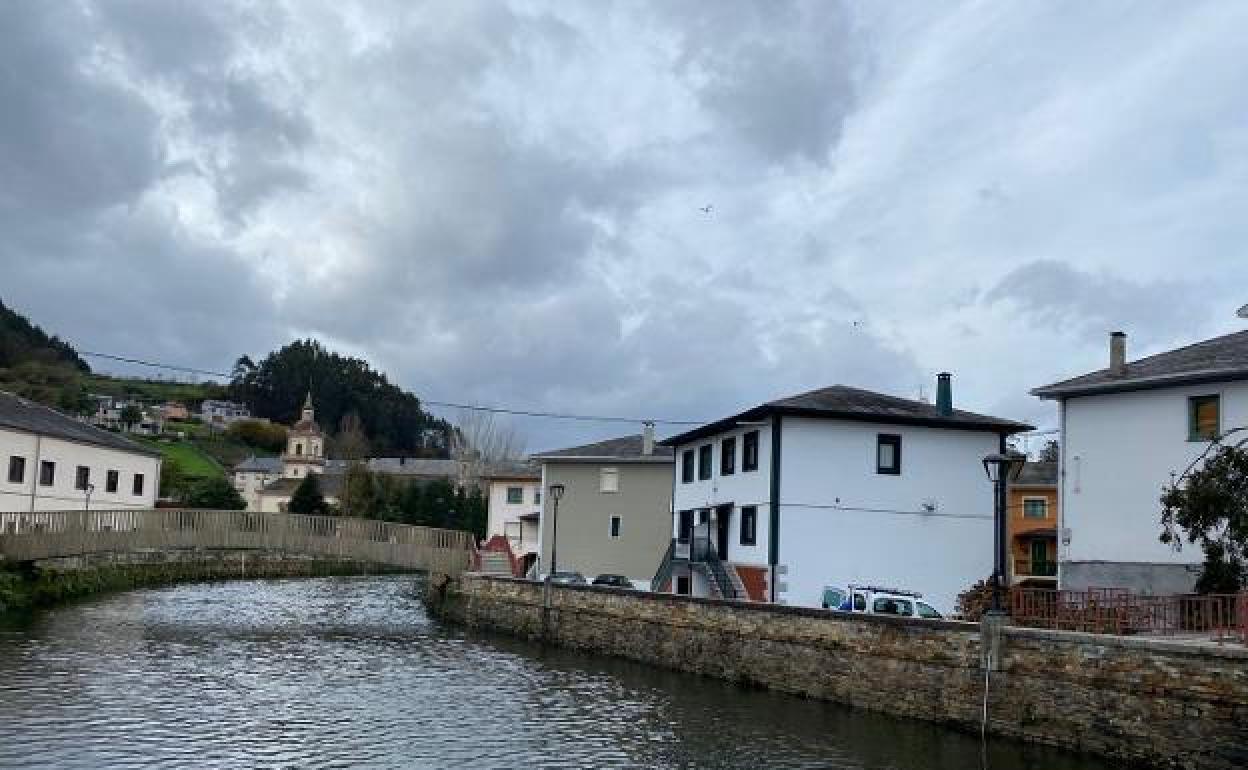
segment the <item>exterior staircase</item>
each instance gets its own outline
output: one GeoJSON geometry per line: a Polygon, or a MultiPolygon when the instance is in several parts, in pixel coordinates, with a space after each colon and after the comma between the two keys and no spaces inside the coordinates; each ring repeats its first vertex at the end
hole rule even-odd
{"type": "Polygon", "coordinates": [[[480,572],[486,574],[512,576],[512,571],[511,560],[507,554],[499,551],[483,551],[480,555],[480,572]]]}

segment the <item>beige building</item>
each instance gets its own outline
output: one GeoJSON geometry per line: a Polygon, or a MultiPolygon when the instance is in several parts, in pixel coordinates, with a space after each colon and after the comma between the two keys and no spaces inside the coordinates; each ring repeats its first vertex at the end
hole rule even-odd
{"type": "Polygon", "coordinates": [[[671,541],[673,456],[671,447],[655,446],[652,427],[648,426],[644,433],[536,455],[532,459],[541,464],[543,489],[538,570],[542,575],[550,570],[580,572],[589,580],[600,574],[626,575],[638,588],[647,589],[671,541]],[[563,485],[564,491],[555,514],[551,485],[563,485]]]}

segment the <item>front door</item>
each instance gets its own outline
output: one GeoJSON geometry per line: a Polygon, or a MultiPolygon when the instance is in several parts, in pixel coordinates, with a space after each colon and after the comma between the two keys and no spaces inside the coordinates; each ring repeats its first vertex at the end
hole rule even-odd
{"type": "Polygon", "coordinates": [[[717,523],[716,540],[717,554],[721,560],[727,560],[728,556],[730,527],[732,507],[731,505],[725,505],[716,509],[716,519],[717,523]]]}
{"type": "Polygon", "coordinates": [[[1030,544],[1031,558],[1031,575],[1038,575],[1042,574],[1048,561],[1048,554],[1047,541],[1044,539],[1033,539],[1030,544]]]}

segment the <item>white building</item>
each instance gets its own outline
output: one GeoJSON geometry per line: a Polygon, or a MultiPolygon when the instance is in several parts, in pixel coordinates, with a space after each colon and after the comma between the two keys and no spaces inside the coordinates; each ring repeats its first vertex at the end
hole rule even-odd
{"type": "Polygon", "coordinates": [[[283,464],[280,457],[261,457],[251,456],[233,467],[233,482],[236,489],[247,503],[247,510],[256,511],[262,510],[260,492],[271,483],[283,477],[283,464]]]}
{"type": "Polygon", "coordinates": [[[953,409],[949,375],[941,374],[936,405],[843,386],[834,386],[763,404],[663,441],[675,449],[674,518],[670,585],[673,592],[728,596],[819,607],[824,586],[854,583],[880,585],[919,591],[941,611],[952,611],[957,594],[993,571],[993,490],[981,462],[986,455],[1002,451],[1006,436],[1031,427],[1020,423],[953,409]]]}
{"type": "Polygon", "coordinates": [[[241,420],[252,419],[249,410],[245,405],[229,401],[207,399],[201,403],[199,415],[202,421],[206,424],[219,427],[227,427],[230,423],[241,420]]]}
{"type": "Polygon", "coordinates": [[[1170,594],[1192,591],[1204,559],[1200,548],[1188,544],[1178,552],[1160,541],[1161,490],[1209,447],[1210,440],[1248,424],[1248,331],[1227,335],[1127,363],[1125,334],[1117,331],[1111,335],[1109,367],[1034,390],[1034,395],[1058,401],[1062,434],[1058,536],[1058,579],[1060,588],[1125,587],[1141,593],[1170,594]]]}
{"type": "Polygon", "coordinates": [[[525,574],[537,559],[540,551],[539,541],[542,495],[541,470],[530,466],[518,466],[511,468],[496,468],[485,473],[482,478],[486,484],[488,512],[487,537],[502,536],[506,538],[513,554],[520,559],[525,574]]]}
{"type": "Polygon", "coordinates": [[[158,492],[161,462],[160,453],[141,446],[123,437],[77,420],[50,408],[0,390],[0,459],[4,468],[0,481],[0,511],[10,512],[83,509],[100,510],[153,508],[158,492]]]}

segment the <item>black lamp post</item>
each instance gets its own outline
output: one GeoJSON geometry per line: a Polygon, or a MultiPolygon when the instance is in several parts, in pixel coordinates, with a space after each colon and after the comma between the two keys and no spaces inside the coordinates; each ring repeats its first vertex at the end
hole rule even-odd
{"type": "Polygon", "coordinates": [[[557,520],[559,503],[565,491],[565,485],[558,483],[549,485],[549,497],[553,503],[552,512],[551,562],[550,568],[547,572],[547,580],[557,570],[557,520]]]}
{"type": "Polygon", "coordinates": [[[94,483],[88,483],[85,488],[85,499],[84,510],[90,511],[90,500],[95,488],[94,483]]]}
{"type": "Polygon", "coordinates": [[[1012,452],[990,454],[983,459],[983,465],[988,478],[994,483],[994,568],[992,578],[992,601],[991,612],[995,614],[1005,614],[1003,599],[1007,545],[1006,539],[1007,531],[1007,488],[1009,483],[1016,480],[1021,472],[1026,459],[1024,454],[1012,452]]]}

